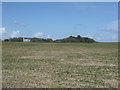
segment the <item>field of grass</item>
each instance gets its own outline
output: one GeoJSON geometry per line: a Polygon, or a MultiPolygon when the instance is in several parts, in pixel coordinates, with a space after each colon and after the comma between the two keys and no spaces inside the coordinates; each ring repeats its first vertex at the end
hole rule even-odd
{"type": "Polygon", "coordinates": [[[2,70],[3,77],[2,75],[3,83],[2,81],[3,88],[117,88],[118,86],[118,47],[117,43],[34,43],[30,42],[26,43],[20,42],[3,42],[2,45],[2,51],[3,55],[2,60],[2,70]]]}

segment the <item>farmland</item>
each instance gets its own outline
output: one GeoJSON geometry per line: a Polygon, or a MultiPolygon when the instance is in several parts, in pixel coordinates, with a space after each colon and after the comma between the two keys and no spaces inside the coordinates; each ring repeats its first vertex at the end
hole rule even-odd
{"type": "Polygon", "coordinates": [[[2,87],[5,88],[57,88],[117,88],[118,86],[118,44],[116,43],[52,43],[26,42],[3,42],[2,45],[2,74],[2,87]]]}

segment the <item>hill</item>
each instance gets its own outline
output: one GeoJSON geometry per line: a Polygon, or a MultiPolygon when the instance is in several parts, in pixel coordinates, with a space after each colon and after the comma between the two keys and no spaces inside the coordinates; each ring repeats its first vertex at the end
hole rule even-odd
{"type": "Polygon", "coordinates": [[[79,35],[76,37],[70,36],[70,37],[62,39],[56,40],[53,42],[83,42],[86,43],[84,42],[90,43],[97,42],[95,40],[87,37],[82,37],[79,35]]]}
{"type": "Polygon", "coordinates": [[[6,39],[3,41],[8,42],[77,42],[90,43],[97,42],[95,40],[87,37],[81,37],[80,35],[76,36],[78,37],[70,36],[66,38],[61,39],[53,40],[50,38],[46,39],[42,38],[35,38],[37,37],[29,38],[25,38],[21,37],[15,38],[6,39]]]}

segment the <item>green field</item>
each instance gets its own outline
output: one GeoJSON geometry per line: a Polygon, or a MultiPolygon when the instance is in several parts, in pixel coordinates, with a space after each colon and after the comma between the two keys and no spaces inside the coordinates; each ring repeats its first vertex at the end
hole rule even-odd
{"type": "Polygon", "coordinates": [[[26,43],[20,42],[3,42],[2,45],[2,70],[3,70],[2,74],[3,83],[2,81],[3,88],[117,88],[118,86],[118,44],[116,43],[36,43],[30,42],[26,43]]]}

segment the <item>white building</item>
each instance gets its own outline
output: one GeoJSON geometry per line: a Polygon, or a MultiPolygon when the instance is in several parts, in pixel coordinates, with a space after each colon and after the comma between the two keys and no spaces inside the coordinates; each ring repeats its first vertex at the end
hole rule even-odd
{"type": "Polygon", "coordinates": [[[23,38],[23,42],[30,42],[32,40],[25,38],[23,38]]]}

